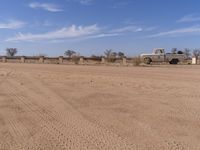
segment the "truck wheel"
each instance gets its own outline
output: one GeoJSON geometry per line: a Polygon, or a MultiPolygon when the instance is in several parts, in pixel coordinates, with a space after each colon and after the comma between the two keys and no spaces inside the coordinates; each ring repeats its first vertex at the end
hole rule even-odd
{"type": "Polygon", "coordinates": [[[173,64],[178,64],[179,60],[177,59],[173,59],[168,63],[173,64]]]}
{"type": "Polygon", "coordinates": [[[152,62],[150,58],[144,58],[144,63],[146,64],[150,64],[152,62]]]}

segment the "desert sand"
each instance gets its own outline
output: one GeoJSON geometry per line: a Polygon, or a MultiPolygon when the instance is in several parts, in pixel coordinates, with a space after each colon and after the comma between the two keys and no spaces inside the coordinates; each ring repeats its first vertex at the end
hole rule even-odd
{"type": "Polygon", "coordinates": [[[6,64],[0,63],[0,150],[97,150],[183,150],[200,150],[200,66],[186,66],[122,67],[96,66],[82,66],[26,64],[6,64]]]}

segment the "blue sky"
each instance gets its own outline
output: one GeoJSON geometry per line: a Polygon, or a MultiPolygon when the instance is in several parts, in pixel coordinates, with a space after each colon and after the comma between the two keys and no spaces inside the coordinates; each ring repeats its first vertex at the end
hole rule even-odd
{"type": "Polygon", "coordinates": [[[172,47],[183,48],[200,48],[200,12],[199,8],[200,4],[200,0],[114,0],[32,0],[1,0],[0,11],[0,54],[3,55],[8,47],[17,47],[20,55],[34,55],[45,54],[51,56],[56,56],[63,55],[65,50],[72,49],[83,55],[89,56],[93,54],[100,55],[107,49],[112,49],[116,51],[122,51],[130,56],[139,54],[145,52],[150,52],[154,48],[160,47],[165,48],[169,51],[172,47]]]}

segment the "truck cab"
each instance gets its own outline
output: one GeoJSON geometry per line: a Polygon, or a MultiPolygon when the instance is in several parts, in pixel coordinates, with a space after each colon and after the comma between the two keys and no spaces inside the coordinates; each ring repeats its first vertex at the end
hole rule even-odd
{"type": "Polygon", "coordinates": [[[157,62],[161,62],[165,61],[165,50],[162,48],[158,48],[153,50],[153,54],[152,61],[157,62]]]}
{"type": "Polygon", "coordinates": [[[163,54],[164,55],[165,54],[165,50],[161,48],[157,49],[155,49],[153,50],[153,54],[162,55],[163,54]]]}
{"type": "Polygon", "coordinates": [[[149,54],[141,54],[141,58],[143,59],[144,63],[149,64],[152,62],[160,62],[165,61],[165,52],[164,48],[157,48],[153,50],[153,53],[149,54]]]}

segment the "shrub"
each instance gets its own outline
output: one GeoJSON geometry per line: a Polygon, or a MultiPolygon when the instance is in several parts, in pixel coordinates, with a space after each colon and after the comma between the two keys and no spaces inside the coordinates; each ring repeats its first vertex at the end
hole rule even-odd
{"type": "Polygon", "coordinates": [[[74,55],[72,56],[72,60],[75,64],[79,64],[80,56],[78,55],[74,55]]]}
{"type": "Polygon", "coordinates": [[[116,62],[116,58],[114,57],[111,57],[107,58],[107,61],[111,63],[112,63],[116,62]]]}
{"type": "Polygon", "coordinates": [[[133,65],[135,66],[139,66],[142,62],[140,57],[138,55],[137,57],[133,57],[133,65]]]}

